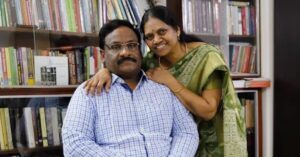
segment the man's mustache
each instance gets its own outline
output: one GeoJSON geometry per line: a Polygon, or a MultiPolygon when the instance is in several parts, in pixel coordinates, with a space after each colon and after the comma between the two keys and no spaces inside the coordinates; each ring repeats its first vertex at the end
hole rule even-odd
{"type": "Polygon", "coordinates": [[[124,57],[126,58],[123,58],[119,60],[118,61],[117,63],[118,65],[123,63],[125,61],[129,61],[136,62],[138,61],[134,58],[128,57],[124,57]]]}

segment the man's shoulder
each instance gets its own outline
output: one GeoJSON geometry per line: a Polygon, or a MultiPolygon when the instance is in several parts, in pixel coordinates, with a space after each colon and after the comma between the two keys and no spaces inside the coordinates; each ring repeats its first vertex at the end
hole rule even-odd
{"type": "Polygon", "coordinates": [[[79,84],[76,89],[78,91],[84,91],[85,89],[84,88],[85,82],[84,82],[80,84],[79,84]]]}
{"type": "Polygon", "coordinates": [[[148,82],[149,88],[153,89],[157,89],[166,91],[167,92],[171,92],[169,88],[166,86],[162,84],[157,83],[149,79],[148,78],[147,84],[148,82]]]}
{"type": "Polygon", "coordinates": [[[84,82],[79,85],[78,86],[75,91],[73,95],[73,96],[76,95],[83,95],[87,97],[91,97],[91,94],[87,94],[85,88],[84,89],[85,82],[84,82]]]}

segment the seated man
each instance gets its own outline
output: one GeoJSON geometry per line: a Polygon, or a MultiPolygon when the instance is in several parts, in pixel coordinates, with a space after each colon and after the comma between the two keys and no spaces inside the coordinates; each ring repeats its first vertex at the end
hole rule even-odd
{"type": "Polygon", "coordinates": [[[197,129],[191,115],[167,87],[156,83],[148,79],[144,72],[141,69],[141,63],[142,57],[139,44],[141,40],[139,32],[127,21],[121,20],[113,20],[102,27],[99,34],[100,47],[105,66],[112,72],[112,85],[109,93],[104,92],[99,96],[86,95],[83,84],[78,87],[71,99],[63,125],[62,132],[64,155],[68,157],[74,157],[83,156],[85,157],[108,156],[114,157],[119,156],[151,156],[155,157],[178,156],[190,157],[194,156],[199,143],[199,139],[197,129]]]}

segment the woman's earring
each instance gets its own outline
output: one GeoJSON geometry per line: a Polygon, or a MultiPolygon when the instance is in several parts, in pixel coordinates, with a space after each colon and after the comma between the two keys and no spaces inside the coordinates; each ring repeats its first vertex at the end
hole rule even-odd
{"type": "Polygon", "coordinates": [[[178,41],[180,41],[180,35],[177,36],[178,41]]]}

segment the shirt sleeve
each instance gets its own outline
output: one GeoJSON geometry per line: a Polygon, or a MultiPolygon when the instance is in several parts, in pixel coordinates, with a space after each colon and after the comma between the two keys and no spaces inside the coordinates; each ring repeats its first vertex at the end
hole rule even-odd
{"type": "Polygon", "coordinates": [[[79,86],[73,95],[68,106],[67,113],[63,125],[62,132],[63,146],[64,156],[68,157],[72,157],[76,156],[77,157],[81,156],[88,157],[108,157],[125,156],[118,152],[109,150],[96,143],[95,136],[94,127],[96,114],[96,110],[95,105],[91,99],[91,97],[86,95],[84,90],[82,86],[79,86]]]}
{"type": "Polygon", "coordinates": [[[171,134],[172,138],[171,151],[170,149],[169,157],[185,156],[186,157],[193,157],[195,154],[199,144],[199,137],[196,124],[193,119],[192,115],[179,101],[172,93],[172,98],[174,107],[173,110],[174,110],[173,125],[171,134]]]}

